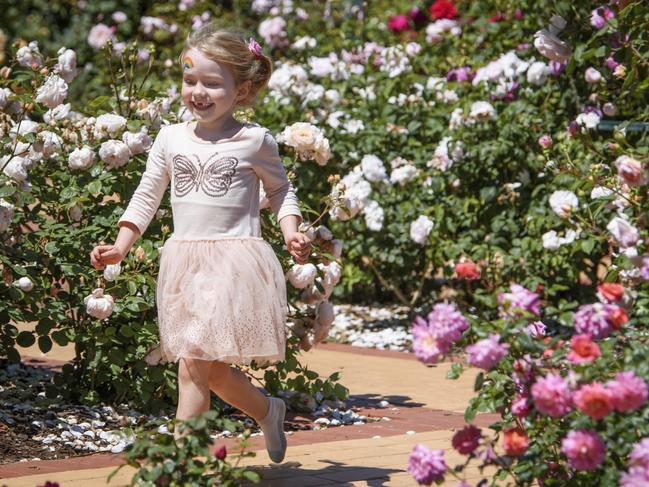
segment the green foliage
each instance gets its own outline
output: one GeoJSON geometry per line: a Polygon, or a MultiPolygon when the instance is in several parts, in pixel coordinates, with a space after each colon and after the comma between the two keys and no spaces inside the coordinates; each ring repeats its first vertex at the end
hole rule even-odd
{"type": "Polygon", "coordinates": [[[254,456],[254,452],[245,452],[250,431],[245,430],[240,444],[241,450],[234,465],[227,460],[227,450],[221,450],[221,459],[217,455],[211,435],[216,430],[237,431],[237,424],[224,418],[220,418],[215,411],[208,411],[189,420],[167,422],[160,420],[151,421],[135,430],[135,441],[126,448],[125,453],[126,463],[118,468],[108,477],[108,481],[126,464],[137,469],[129,485],[154,486],[235,486],[242,485],[244,481],[258,483],[259,475],[255,472],[238,466],[240,458],[254,456]],[[177,429],[180,436],[176,441],[171,431],[177,429]]]}

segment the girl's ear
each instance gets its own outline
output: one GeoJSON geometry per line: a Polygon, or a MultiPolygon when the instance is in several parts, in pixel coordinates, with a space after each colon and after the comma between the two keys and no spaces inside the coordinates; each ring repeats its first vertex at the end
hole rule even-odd
{"type": "Polygon", "coordinates": [[[239,86],[237,94],[237,102],[241,100],[245,99],[250,91],[252,83],[251,80],[247,80],[239,86]]]}

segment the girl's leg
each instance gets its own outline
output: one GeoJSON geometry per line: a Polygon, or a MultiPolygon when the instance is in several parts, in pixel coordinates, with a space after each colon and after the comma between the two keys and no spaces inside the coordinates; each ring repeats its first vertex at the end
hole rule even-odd
{"type": "Polygon", "coordinates": [[[244,373],[228,364],[217,361],[213,361],[211,367],[209,378],[209,388],[213,390],[221,399],[237,408],[258,422],[265,416],[269,408],[269,401],[263,393],[253,386],[244,373]]]}
{"type": "Polygon", "coordinates": [[[222,362],[213,362],[209,382],[210,388],[225,401],[234,406],[253,418],[259,425],[263,432],[267,450],[272,461],[278,463],[284,459],[287,444],[283,426],[286,409],[283,400],[276,398],[267,398],[256,388],[250,382],[243,372],[222,362]]]}
{"type": "MultiPolygon", "coordinates": [[[[190,419],[196,415],[208,411],[210,403],[210,396],[209,379],[212,362],[195,359],[181,358],[179,362],[178,381],[179,397],[176,418],[180,420],[185,420],[190,419]]],[[[178,439],[180,435],[177,431],[173,434],[178,439]]]]}

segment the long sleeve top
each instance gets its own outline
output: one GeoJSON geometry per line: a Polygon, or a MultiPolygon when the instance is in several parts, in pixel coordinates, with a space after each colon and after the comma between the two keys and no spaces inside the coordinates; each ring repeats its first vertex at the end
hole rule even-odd
{"type": "Polygon", "coordinates": [[[277,143],[267,129],[256,124],[246,123],[238,133],[231,137],[212,142],[198,138],[187,122],[162,127],[149,152],[145,171],[125,211],[118,221],[118,226],[127,221],[136,225],[142,236],[148,227],[159,206],[167,187],[171,182],[171,204],[173,217],[174,237],[185,239],[206,239],[222,236],[261,236],[260,217],[260,180],[271,208],[278,221],[288,215],[296,215],[301,222],[302,218],[294,188],[288,180],[279,155],[277,143]]]}

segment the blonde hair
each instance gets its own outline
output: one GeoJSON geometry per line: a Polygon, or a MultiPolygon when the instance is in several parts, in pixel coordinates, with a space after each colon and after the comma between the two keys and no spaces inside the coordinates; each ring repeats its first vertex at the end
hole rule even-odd
{"type": "Polygon", "coordinates": [[[245,35],[241,30],[229,27],[221,27],[214,23],[210,23],[189,34],[179,58],[181,65],[186,52],[193,47],[215,61],[229,66],[237,87],[250,79],[251,87],[245,99],[239,101],[236,105],[245,107],[254,105],[258,95],[267,85],[272,73],[272,63],[269,57],[262,54],[257,58],[249,48],[245,35]]]}

